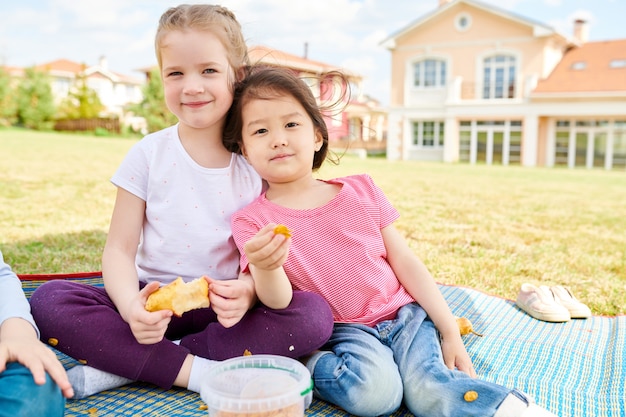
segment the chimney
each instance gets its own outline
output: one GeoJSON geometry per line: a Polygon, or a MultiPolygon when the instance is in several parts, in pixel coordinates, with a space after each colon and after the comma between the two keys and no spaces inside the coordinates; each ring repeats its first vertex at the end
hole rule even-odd
{"type": "Polygon", "coordinates": [[[453,0],[439,0],[438,3],[439,3],[439,7],[442,7],[446,5],[452,1],[453,0]]]}
{"type": "Polygon", "coordinates": [[[108,70],[108,64],[106,56],[102,55],[99,59],[99,64],[100,68],[104,70],[108,70]]]}
{"type": "Polygon", "coordinates": [[[573,34],[575,39],[582,44],[588,42],[589,33],[588,24],[586,20],[582,19],[576,19],[574,22],[574,32],[573,34]]]}
{"type": "Polygon", "coordinates": [[[305,42],[304,45],[304,51],[303,58],[308,59],[308,42],[305,42]]]}

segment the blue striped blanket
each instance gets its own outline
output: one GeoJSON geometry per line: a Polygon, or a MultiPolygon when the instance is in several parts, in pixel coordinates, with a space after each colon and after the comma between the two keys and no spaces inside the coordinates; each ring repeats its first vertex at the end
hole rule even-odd
{"type": "MultiPolygon", "coordinates": [[[[626,316],[609,317],[597,316],[583,320],[576,320],[566,323],[549,323],[535,320],[516,307],[513,301],[489,295],[477,290],[463,287],[440,285],[441,290],[455,315],[469,318],[482,337],[471,335],[464,336],[467,348],[480,378],[524,391],[534,397],[537,402],[561,417],[626,417],[626,316]]],[[[130,415],[153,416],[207,416],[207,411],[199,395],[182,389],[163,390],[147,383],[134,383],[121,388],[107,391],[82,400],[67,400],[66,416],[109,416],[130,415]]],[[[29,296],[35,288],[47,279],[75,279],[93,285],[102,285],[100,274],[85,273],[65,276],[21,276],[25,293],[29,296]]],[[[306,412],[306,416],[348,416],[345,412],[320,400],[314,400],[306,412]]],[[[68,369],[75,365],[74,360],[58,352],[59,357],[68,369]]],[[[392,417],[412,416],[405,408],[401,408],[392,417]]]]}

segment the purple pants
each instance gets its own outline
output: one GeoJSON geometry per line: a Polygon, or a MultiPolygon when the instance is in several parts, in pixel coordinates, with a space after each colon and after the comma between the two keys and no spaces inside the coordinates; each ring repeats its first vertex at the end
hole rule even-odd
{"type": "Polygon", "coordinates": [[[211,308],[193,310],[178,317],[173,316],[163,340],[155,344],[139,344],[133,335],[128,324],[123,320],[104,288],[68,281],[58,280],[45,283],[36,289],[30,299],[32,313],[41,333],[41,340],[52,345],[58,350],[92,367],[135,380],[149,382],[166,389],[171,388],[188,353],[215,360],[222,360],[243,355],[246,350],[254,354],[273,354],[295,358],[306,355],[319,348],[329,339],[333,328],[333,319],[329,306],[324,299],[313,293],[295,291],[290,305],[286,309],[274,310],[259,304],[249,310],[239,323],[229,328],[222,326],[211,308]],[[181,339],[180,346],[171,341],[181,339]]]}

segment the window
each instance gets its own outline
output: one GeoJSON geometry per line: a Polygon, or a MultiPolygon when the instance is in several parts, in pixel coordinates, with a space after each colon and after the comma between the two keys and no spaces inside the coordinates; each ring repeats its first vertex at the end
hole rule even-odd
{"type": "Polygon", "coordinates": [[[435,121],[418,121],[413,122],[412,143],[415,146],[430,148],[434,148],[443,146],[444,132],[444,123],[435,121]]]}
{"type": "Polygon", "coordinates": [[[626,59],[615,59],[610,62],[610,68],[625,68],[626,66],[626,59]]]}
{"type": "Polygon", "coordinates": [[[516,86],[516,62],[515,57],[506,55],[498,55],[486,58],[483,60],[483,99],[491,99],[514,98],[516,86]]]}
{"type": "Polygon", "coordinates": [[[560,165],[572,168],[580,167],[593,168],[620,169],[626,168],[626,120],[621,119],[611,120],[603,119],[593,120],[578,119],[569,121],[557,119],[554,146],[554,165],[560,165]]]}
{"type": "Polygon", "coordinates": [[[432,147],[436,144],[435,143],[434,122],[424,122],[423,124],[422,139],[422,145],[426,147],[432,147]]]}
{"type": "Polygon", "coordinates": [[[465,13],[461,13],[456,17],[455,22],[455,28],[460,32],[468,30],[471,25],[472,21],[471,17],[469,14],[465,13]]]}
{"type": "Polygon", "coordinates": [[[585,70],[586,68],[586,62],[582,61],[577,61],[572,63],[571,68],[573,70],[585,70]]]}
{"type": "Polygon", "coordinates": [[[132,100],[135,98],[136,94],[135,95],[136,90],[135,86],[131,85],[125,85],[125,95],[127,100],[132,100]]]}
{"type": "Polygon", "coordinates": [[[300,78],[308,85],[312,92],[315,97],[318,98],[320,97],[320,81],[318,77],[312,76],[301,76],[300,78]]]}
{"type": "Polygon", "coordinates": [[[471,162],[471,127],[462,124],[462,125],[459,131],[459,161],[464,162],[471,162]]]}
{"type": "Polygon", "coordinates": [[[461,120],[459,128],[459,161],[463,162],[476,163],[511,165],[517,165],[521,164],[522,146],[522,136],[523,126],[521,120],[477,120],[473,121],[461,120]]]}
{"type": "Polygon", "coordinates": [[[349,92],[348,101],[352,101],[356,100],[360,97],[361,97],[360,85],[359,84],[352,81],[349,81],[349,92]]]}
{"type": "Polygon", "coordinates": [[[68,97],[71,86],[70,80],[65,78],[56,78],[53,83],[53,87],[56,93],[59,97],[68,97]]]}
{"type": "Polygon", "coordinates": [[[556,132],[555,143],[555,157],[554,161],[555,165],[568,165],[569,143],[569,130],[560,130],[556,132]]]}
{"type": "Polygon", "coordinates": [[[442,60],[432,59],[429,59],[421,61],[414,64],[414,87],[431,88],[442,87],[446,85],[446,62],[442,60]]]}

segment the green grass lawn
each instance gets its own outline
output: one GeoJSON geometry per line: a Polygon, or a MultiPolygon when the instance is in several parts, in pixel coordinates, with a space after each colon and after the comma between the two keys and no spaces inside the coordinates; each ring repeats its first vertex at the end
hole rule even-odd
{"type": "MultiPolygon", "coordinates": [[[[513,300],[522,282],[566,285],[597,314],[626,314],[626,173],[622,171],[552,169],[413,162],[391,162],[380,158],[360,159],[345,155],[339,165],[326,164],[318,175],[325,178],[365,172],[370,174],[401,213],[397,226],[414,250],[425,262],[438,282],[469,286],[513,300]]],[[[108,181],[136,139],[34,132],[11,129],[0,131],[0,244],[6,260],[19,273],[75,272],[100,270],[100,258],[115,197],[115,187],[108,181]]]]}

